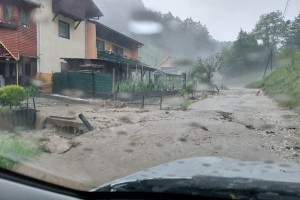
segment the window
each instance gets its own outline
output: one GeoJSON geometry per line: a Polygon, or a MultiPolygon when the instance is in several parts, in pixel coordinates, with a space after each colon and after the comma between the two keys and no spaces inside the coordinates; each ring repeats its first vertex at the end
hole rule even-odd
{"type": "Polygon", "coordinates": [[[23,74],[23,66],[21,62],[19,65],[18,74],[20,78],[23,74]]]}
{"type": "Polygon", "coordinates": [[[29,25],[29,16],[28,12],[24,11],[26,10],[21,9],[21,25],[24,26],[28,27],[29,25]]]}
{"type": "Polygon", "coordinates": [[[31,76],[31,64],[30,63],[26,63],[25,66],[25,75],[27,76],[31,76]]]}
{"type": "Polygon", "coordinates": [[[113,46],[113,52],[117,55],[123,56],[124,52],[123,48],[117,47],[119,46],[113,46]]]}
{"type": "Polygon", "coordinates": [[[98,40],[96,42],[97,51],[105,51],[105,45],[104,41],[98,40]]]}
{"type": "Polygon", "coordinates": [[[16,75],[16,64],[15,63],[11,63],[9,64],[10,70],[10,77],[15,77],[16,75]]]}
{"type": "Polygon", "coordinates": [[[3,5],[3,19],[7,22],[11,22],[13,17],[13,7],[8,5],[3,5]]]}
{"type": "Polygon", "coordinates": [[[70,39],[70,29],[69,24],[61,21],[59,21],[59,36],[67,39],[70,39]]]}

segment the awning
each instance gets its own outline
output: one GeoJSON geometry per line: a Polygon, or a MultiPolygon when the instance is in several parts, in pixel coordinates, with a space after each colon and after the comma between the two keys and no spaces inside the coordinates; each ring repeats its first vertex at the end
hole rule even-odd
{"type": "Polygon", "coordinates": [[[95,59],[77,58],[60,58],[64,60],[74,68],[77,67],[81,66],[84,62],[84,64],[90,64],[88,65],[94,64],[101,65],[100,63],[104,62],[105,63],[110,63],[115,64],[123,68],[138,69],[142,69],[145,71],[149,71],[153,72],[157,70],[156,68],[149,67],[149,66],[145,64],[138,61],[134,61],[129,59],[121,58],[117,59],[113,59],[108,57],[104,58],[95,59]]]}
{"type": "Polygon", "coordinates": [[[6,48],[6,47],[0,40],[0,60],[1,58],[8,59],[13,59],[17,61],[19,60],[19,58],[15,56],[10,52],[8,48],[6,48]]]}

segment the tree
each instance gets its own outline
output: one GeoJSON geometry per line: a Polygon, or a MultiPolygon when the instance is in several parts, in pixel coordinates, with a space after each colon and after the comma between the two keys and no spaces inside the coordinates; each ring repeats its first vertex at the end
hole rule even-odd
{"type": "Polygon", "coordinates": [[[203,81],[209,84],[211,84],[213,83],[212,78],[213,80],[214,75],[218,70],[220,66],[220,56],[217,54],[210,56],[204,60],[203,60],[200,58],[198,58],[194,66],[193,71],[192,73],[202,80],[203,81]]]}
{"type": "Polygon", "coordinates": [[[285,36],[288,30],[288,26],[287,22],[285,22],[281,12],[279,11],[275,11],[277,12],[272,12],[268,14],[261,15],[259,21],[257,22],[253,31],[254,36],[255,35],[256,39],[258,39],[262,40],[264,45],[266,46],[270,46],[271,44],[278,45],[282,45],[284,41],[285,36]]]}
{"type": "Polygon", "coordinates": [[[261,67],[263,62],[265,62],[267,48],[262,45],[258,44],[254,34],[245,32],[241,29],[238,36],[236,41],[233,44],[232,48],[229,50],[223,50],[221,56],[221,67],[222,67],[221,71],[227,75],[239,75],[257,69],[261,67]]]}
{"type": "Polygon", "coordinates": [[[287,45],[291,45],[294,46],[300,50],[300,13],[295,19],[295,20],[291,22],[289,29],[289,32],[287,40],[287,45]]]}

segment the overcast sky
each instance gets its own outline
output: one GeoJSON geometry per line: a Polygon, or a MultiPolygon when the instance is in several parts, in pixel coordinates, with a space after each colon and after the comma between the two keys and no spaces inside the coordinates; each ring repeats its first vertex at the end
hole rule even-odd
{"type": "MultiPolygon", "coordinates": [[[[278,10],[282,12],[284,11],[287,0],[142,0],[147,8],[165,13],[171,11],[174,16],[178,16],[183,19],[190,17],[195,21],[200,21],[201,23],[206,25],[211,35],[216,39],[224,41],[231,41],[235,40],[240,29],[241,28],[247,31],[251,31],[258,20],[260,15],[269,12],[278,10]]],[[[286,15],[286,19],[294,19],[300,12],[300,0],[291,0],[286,15]]]]}

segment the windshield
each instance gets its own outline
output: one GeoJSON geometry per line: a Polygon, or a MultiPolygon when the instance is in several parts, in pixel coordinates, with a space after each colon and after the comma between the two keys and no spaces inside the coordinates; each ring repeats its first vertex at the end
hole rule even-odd
{"type": "Polygon", "coordinates": [[[249,1],[231,0],[191,0],[183,1],[166,0],[162,1],[150,0],[28,0],[10,1],[0,0],[0,167],[41,180],[74,189],[88,191],[111,182],[141,171],[150,173],[131,177],[130,181],[160,178],[176,178],[183,180],[201,175],[228,178],[240,178],[299,183],[300,139],[299,134],[300,78],[300,2],[296,0],[253,0],[249,1]],[[148,169],[162,164],[158,172],[154,169],[151,174],[148,169]],[[191,159],[198,159],[200,168],[196,168],[191,159]]]}

